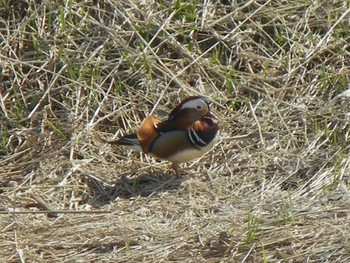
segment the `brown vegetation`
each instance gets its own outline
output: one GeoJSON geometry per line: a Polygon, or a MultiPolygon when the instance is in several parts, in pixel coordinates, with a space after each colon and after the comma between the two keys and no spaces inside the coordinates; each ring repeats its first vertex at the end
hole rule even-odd
{"type": "Polygon", "coordinates": [[[159,1],[77,0],[43,1],[5,0],[0,3],[0,112],[1,123],[0,172],[1,262],[138,262],[322,262],[350,262],[349,124],[349,99],[347,88],[350,67],[349,1],[309,0],[278,0],[159,1]],[[201,159],[185,165],[188,174],[179,180],[169,168],[169,163],[105,144],[104,141],[135,130],[147,114],[152,113],[162,120],[183,97],[196,94],[207,95],[213,102],[213,110],[220,118],[222,140],[216,148],[201,159]]]}

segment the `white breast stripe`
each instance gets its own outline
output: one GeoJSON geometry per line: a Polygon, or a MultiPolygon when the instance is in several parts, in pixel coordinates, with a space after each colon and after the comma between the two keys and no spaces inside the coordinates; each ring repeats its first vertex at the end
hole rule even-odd
{"type": "Polygon", "coordinates": [[[192,137],[190,130],[188,133],[188,137],[193,145],[197,147],[199,147],[195,142],[192,137]]]}
{"type": "Polygon", "coordinates": [[[207,143],[203,141],[193,129],[192,129],[188,132],[188,136],[191,141],[191,142],[194,146],[199,147],[197,148],[203,147],[207,145],[207,143]]]}

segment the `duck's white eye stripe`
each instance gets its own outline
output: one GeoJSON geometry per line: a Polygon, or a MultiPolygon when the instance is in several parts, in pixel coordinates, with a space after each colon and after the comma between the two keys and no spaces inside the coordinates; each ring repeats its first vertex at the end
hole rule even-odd
{"type": "Polygon", "coordinates": [[[191,100],[187,102],[182,105],[181,109],[189,108],[193,108],[196,109],[201,110],[206,107],[207,107],[207,105],[204,100],[199,99],[195,99],[197,100],[191,100]]]}

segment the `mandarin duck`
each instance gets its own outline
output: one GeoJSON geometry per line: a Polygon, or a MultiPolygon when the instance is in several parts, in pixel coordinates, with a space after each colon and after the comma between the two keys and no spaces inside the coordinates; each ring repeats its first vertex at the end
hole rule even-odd
{"type": "Polygon", "coordinates": [[[127,146],[132,149],[172,162],[172,167],[175,171],[177,176],[181,175],[179,169],[179,163],[187,162],[200,157],[210,150],[217,142],[219,138],[219,128],[216,117],[210,110],[209,105],[209,101],[206,97],[200,96],[192,96],[185,99],[171,111],[167,120],[160,121],[151,115],[145,118],[138,130],[137,133],[126,135],[115,141],[108,141],[112,144],[127,146]]]}

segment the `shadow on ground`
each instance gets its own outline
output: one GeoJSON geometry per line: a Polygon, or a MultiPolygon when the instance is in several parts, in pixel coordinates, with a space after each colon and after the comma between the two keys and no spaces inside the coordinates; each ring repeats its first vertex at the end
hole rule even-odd
{"type": "Polygon", "coordinates": [[[181,186],[183,179],[175,177],[172,175],[161,174],[163,175],[146,174],[148,175],[144,175],[129,179],[126,175],[122,178],[115,182],[113,186],[102,185],[104,184],[93,178],[88,176],[87,179],[91,196],[89,203],[97,206],[101,206],[109,203],[113,201],[117,198],[130,199],[137,196],[148,197],[155,193],[163,192],[171,190],[176,189],[181,186]]]}

